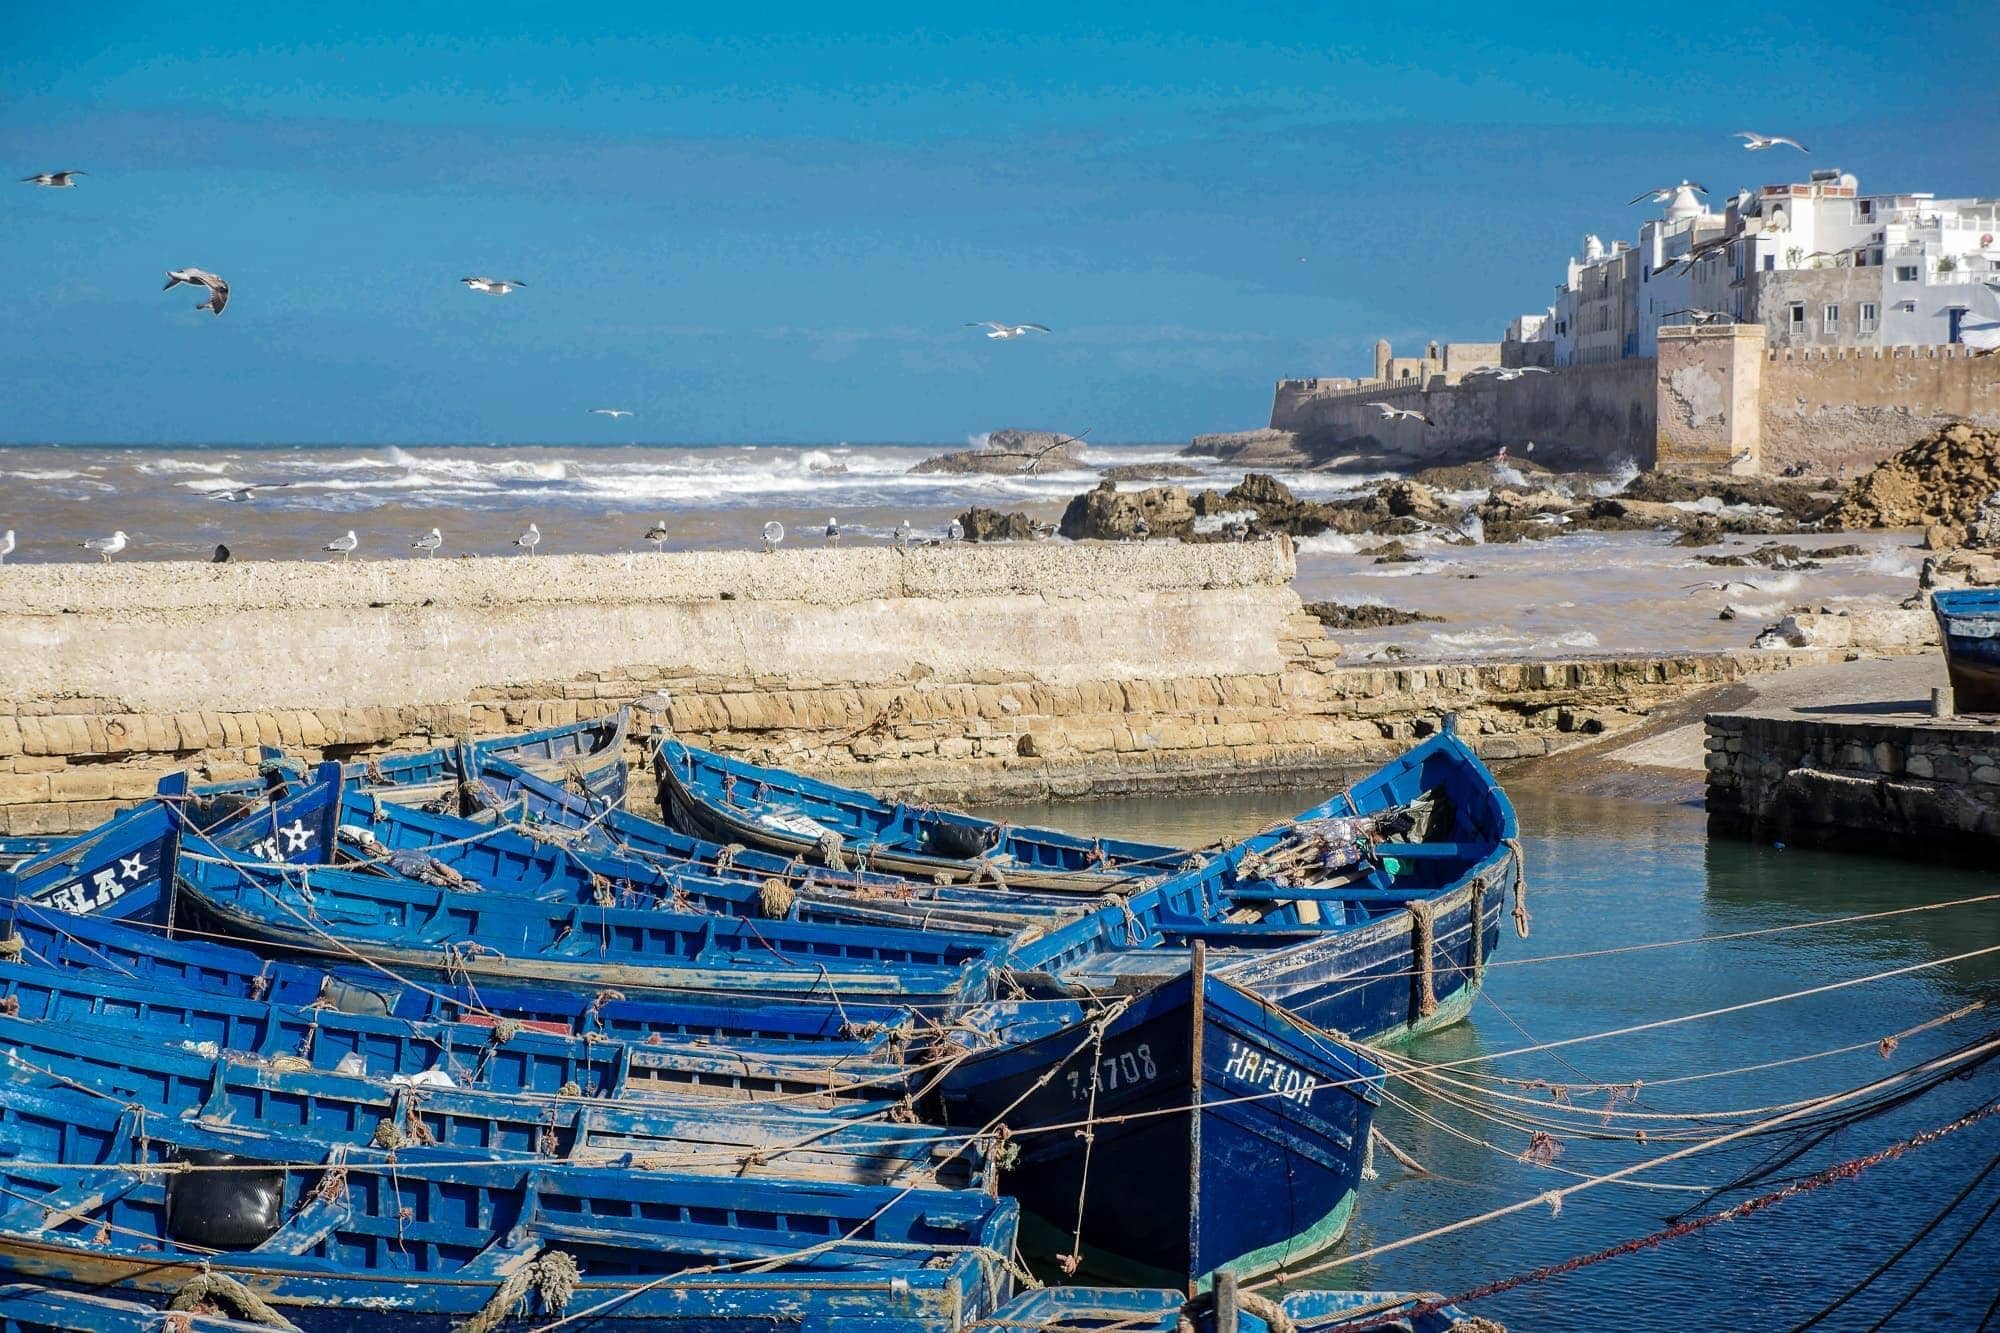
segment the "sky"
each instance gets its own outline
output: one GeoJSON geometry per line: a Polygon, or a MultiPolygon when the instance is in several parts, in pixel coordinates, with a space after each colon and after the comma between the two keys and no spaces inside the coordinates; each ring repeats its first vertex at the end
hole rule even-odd
{"type": "Polygon", "coordinates": [[[1263,424],[1276,377],[1366,372],[1373,340],[1496,340],[1513,315],[1542,310],[1585,232],[1632,238],[1647,211],[1624,200],[1686,176],[1727,194],[1824,166],[1855,172],[1865,190],[2000,195],[2000,5],[1604,6],[1594,12],[1434,4],[1342,21],[1336,7],[1259,5],[752,6],[345,3],[329,6],[11,2],[0,11],[0,239],[13,288],[0,309],[0,443],[501,443],[951,441],[1004,425],[1091,431],[1093,441],[1163,441],[1263,424]],[[223,316],[194,311],[201,292],[159,290],[167,267],[217,271],[233,288],[223,316]],[[967,320],[1040,321],[1053,333],[992,343],[967,320]],[[1741,129],[1797,136],[1811,156],[1737,148],[1741,129]],[[67,167],[88,172],[75,190],[33,189],[10,178],[67,167]],[[527,284],[503,299],[471,294],[457,279],[479,273],[527,284]]]}

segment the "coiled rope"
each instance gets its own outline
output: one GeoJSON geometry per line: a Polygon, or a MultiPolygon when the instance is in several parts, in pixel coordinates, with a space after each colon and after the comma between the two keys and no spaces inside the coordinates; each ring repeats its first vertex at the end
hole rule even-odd
{"type": "Polygon", "coordinates": [[[565,1310],[580,1281],[580,1271],[574,1259],[562,1251],[549,1250],[509,1276],[481,1310],[470,1319],[454,1326],[454,1333],[491,1333],[521,1308],[531,1290],[538,1294],[548,1311],[559,1315],[565,1310]]]}
{"type": "Polygon", "coordinates": [[[178,1289],[167,1306],[171,1312],[198,1311],[200,1306],[211,1305],[226,1308],[235,1317],[269,1328],[298,1332],[297,1327],[242,1282],[226,1274],[213,1271],[204,1265],[203,1270],[178,1289]]]}

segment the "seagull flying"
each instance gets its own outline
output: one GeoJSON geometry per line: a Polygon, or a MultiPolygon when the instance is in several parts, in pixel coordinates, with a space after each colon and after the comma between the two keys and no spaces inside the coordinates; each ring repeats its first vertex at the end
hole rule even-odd
{"type": "Polygon", "coordinates": [[[966,327],[981,327],[989,330],[986,335],[989,339],[1007,340],[1020,337],[1032,332],[1050,333],[1051,329],[1037,323],[1007,324],[989,320],[968,322],[966,327]]]}
{"type": "Polygon", "coordinates": [[[161,290],[168,290],[180,284],[198,285],[208,289],[209,297],[197,305],[196,309],[207,309],[219,316],[230,298],[229,284],[216,274],[194,267],[167,271],[167,281],[161,290]]]}
{"type": "Polygon", "coordinates": [[[537,525],[531,522],[525,532],[515,539],[514,544],[528,554],[533,556],[536,546],[541,542],[541,535],[537,525]]]}
{"type": "Polygon", "coordinates": [[[1711,590],[1727,592],[1733,589],[1741,589],[1752,593],[1767,594],[1782,592],[1784,588],[1767,588],[1756,583],[1745,580],[1709,580],[1683,586],[1683,591],[1690,592],[1702,590],[1711,590]]]}
{"type": "Polygon", "coordinates": [[[785,529],[781,522],[773,520],[766,523],[762,529],[763,549],[767,553],[775,550],[785,537],[785,529]]]}
{"type": "Polygon", "coordinates": [[[22,183],[28,183],[38,186],[52,188],[75,188],[74,178],[88,173],[76,170],[64,170],[52,172],[44,172],[22,179],[22,183]]]}
{"type": "Polygon", "coordinates": [[[1490,376],[1504,383],[1519,379],[1528,374],[1551,374],[1551,370],[1544,367],[1534,366],[1505,368],[1494,366],[1484,366],[1467,373],[1467,378],[1490,376]]]}
{"type": "MultiPolygon", "coordinates": [[[[1682,186],[1674,185],[1645,191],[1628,201],[1628,206],[1648,201],[1656,203],[1668,203],[1682,186]]],[[[1698,193],[1706,195],[1708,191],[1706,187],[1696,183],[1684,181],[1682,184],[1698,193]]]]}
{"type": "Polygon", "coordinates": [[[1398,408],[1384,402],[1370,402],[1363,405],[1378,408],[1382,420],[1391,421],[1409,419],[1428,425],[1428,418],[1423,414],[1415,410],[1398,408]]]}
{"type": "Polygon", "coordinates": [[[463,278],[460,281],[472,291],[499,296],[507,295],[519,288],[525,288],[526,284],[519,281],[504,280],[487,277],[472,276],[463,278]]]}
{"type": "Polygon", "coordinates": [[[290,487],[296,483],[252,483],[241,486],[224,488],[207,492],[210,499],[235,503],[244,503],[253,499],[257,491],[290,487]]]}
{"type": "Polygon", "coordinates": [[[1016,457],[1028,460],[1020,466],[1020,471],[1038,475],[1040,465],[1048,455],[1072,444],[1079,444],[1090,432],[1091,428],[1086,428],[1083,432],[1070,436],[1059,436],[1049,444],[1037,450],[994,451],[989,457],[1016,457]]]}
{"type": "Polygon", "coordinates": [[[837,547],[840,541],[841,531],[836,517],[830,516],[825,527],[824,534],[826,542],[829,547],[837,547]]]}
{"type": "Polygon", "coordinates": [[[322,549],[327,552],[337,553],[344,562],[358,547],[358,539],[353,529],[349,530],[342,536],[334,539],[325,545],[322,549]]]}
{"type": "Polygon", "coordinates": [[[588,408],[588,414],[604,415],[611,418],[629,417],[634,415],[633,411],[624,409],[606,408],[588,408]]]}
{"type": "Polygon", "coordinates": [[[1692,325],[1699,326],[1722,322],[1733,322],[1733,317],[1726,312],[1695,308],[1687,308],[1664,313],[1660,318],[1664,320],[1683,315],[1688,316],[1692,325]]]}
{"type": "Polygon", "coordinates": [[[128,537],[122,530],[118,530],[108,537],[100,537],[88,539],[77,544],[82,548],[97,552],[103,561],[108,563],[111,557],[125,549],[128,543],[128,537]]]}
{"type": "Polygon", "coordinates": [[[664,548],[664,543],[671,537],[665,520],[661,519],[650,526],[644,535],[644,540],[653,543],[657,551],[664,548]]]}
{"type": "Polygon", "coordinates": [[[4,562],[5,556],[12,553],[16,548],[16,539],[14,530],[8,529],[0,538],[0,562],[4,562]]]}
{"type": "Polygon", "coordinates": [[[1736,133],[1736,136],[1744,140],[1743,147],[1750,151],[1759,151],[1780,145],[1790,146],[1803,153],[1810,152],[1805,146],[1794,139],[1783,136],[1770,136],[1747,131],[1736,133]]]}
{"type": "Polygon", "coordinates": [[[434,527],[425,535],[411,543],[411,550],[422,550],[428,558],[434,557],[435,553],[441,548],[443,539],[439,528],[434,527]]]}

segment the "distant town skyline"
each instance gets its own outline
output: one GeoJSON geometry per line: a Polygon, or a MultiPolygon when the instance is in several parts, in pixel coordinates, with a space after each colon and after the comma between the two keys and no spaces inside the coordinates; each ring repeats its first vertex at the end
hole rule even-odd
{"type": "Polygon", "coordinates": [[[652,7],[613,3],[572,21],[526,5],[342,6],[334,16],[219,5],[188,14],[134,4],[83,9],[31,0],[0,18],[1,145],[0,232],[15,269],[0,335],[4,443],[947,441],[1005,425],[1092,430],[1092,441],[1163,440],[1262,423],[1278,376],[1368,374],[1374,341],[1493,340],[1515,315],[1540,309],[1584,233],[1626,238],[1661,206],[1624,200],[1684,176],[1728,194],[1837,167],[1877,190],[2000,195],[2000,129],[1987,68],[2000,23],[1991,5],[1943,4],[1887,24],[1857,4],[1743,13],[1692,31],[1682,15],[1609,12],[1571,28],[1465,9],[1348,29],[1317,8],[1153,6],[1142,24],[1084,23],[1054,6],[1013,7],[1000,21],[928,8],[722,10],[662,19],[652,7]],[[195,311],[199,289],[160,290],[167,270],[195,266],[229,281],[226,311],[195,311]],[[1813,151],[1744,152],[1735,131],[1795,135],[1813,151]],[[968,321],[1047,324],[1049,335],[991,341],[968,321]],[[36,187],[17,178],[70,168],[86,172],[71,190],[36,187]],[[526,283],[503,297],[467,290],[468,274],[526,283]]]}

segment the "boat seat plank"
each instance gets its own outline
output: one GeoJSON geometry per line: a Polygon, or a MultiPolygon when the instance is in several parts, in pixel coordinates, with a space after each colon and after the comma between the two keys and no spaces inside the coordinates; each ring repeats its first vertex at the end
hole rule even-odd
{"type": "Polygon", "coordinates": [[[353,1215],[351,1205],[343,1191],[339,1204],[335,1204],[312,1198],[288,1219],[273,1236],[256,1248],[258,1253],[298,1256],[306,1254],[315,1248],[337,1229],[350,1221],[353,1215]]]}
{"type": "Polygon", "coordinates": [[[44,1195],[11,1203],[0,1215],[0,1231],[17,1234],[32,1234],[52,1230],[105,1207],[137,1189],[143,1182],[143,1176],[116,1168],[81,1173],[44,1195]]]}

